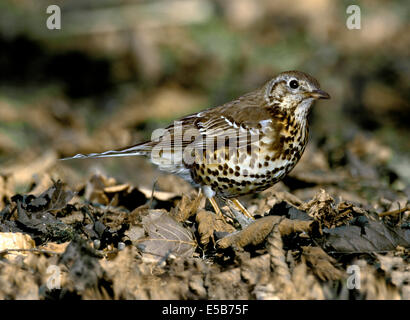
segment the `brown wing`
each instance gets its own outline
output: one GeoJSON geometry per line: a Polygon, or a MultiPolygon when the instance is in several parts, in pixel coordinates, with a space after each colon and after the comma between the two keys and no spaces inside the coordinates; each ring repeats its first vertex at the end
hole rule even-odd
{"type": "Polygon", "coordinates": [[[160,136],[147,144],[154,146],[160,143],[163,148],[171,150],[176,147],[180,147],[184,148],[189,145],[198,149],[205,149],[205,142],[221,136],[228,138],[246,139],[250,142],[249,135],[257,132],[260,121],[270,119],[271,115],[266,106],[263,97],[262,89],[258,89],[224,105],[208,109],[185,117],[164,129],[164,135],[160,136]]]}

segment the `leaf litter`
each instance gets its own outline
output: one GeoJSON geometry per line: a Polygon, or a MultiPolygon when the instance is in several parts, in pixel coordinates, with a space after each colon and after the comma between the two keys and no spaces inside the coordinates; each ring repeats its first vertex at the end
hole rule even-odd
{"type": "MultiPolygon", "coordinates": [[[[181,28],[151,30],[146,42],[141,40],[130,60],[128,37],[116,37],[118,30],[108,36],[117,40],[115,64],[108,69],[116,70],[108,80],[103,76],[92,84],[106,81],[119,84],[117,94],[103,91],[95,101],[71,99],[70,91],[44,79],[40,90],[33,95],[30,71],[25,70],[17,88],[7,79],[0,105],[0,119],[5,125],[0,133],[0,154],[6,158],[1,165],[0,184],[0,299],[9,299],[317,299],[409,299],[409,199],[410,195],[408,150],[408,94],[403,81],[389,81],[405,78],[402,66],[406,58],[406,41],[386,41],[386,32],[376,32],[361,41],[350,41],[351,33],[335,32],[343,50],[325,50],[330,62],[342,57],[346,63],[325,63],[312,61],[326,84],[342,99],[330,113],[318,104],[313,115],[312,139],[296,168],[281,182],[261,193],[240,199],[257,220],[251,224],[228,207],[224,207],[226,222],[217,218],[189,184],[174,176],[157,174],[144,160],[135,158],[123,159],[115,178],[103,171],[90,177],[68,164],[55,161],[60,157],[111,149],[142,140],[151,129],[161,126],[156,119],[169,120],[194,112],[193,108],[219,104],[225,97],[247,90],[278,70],[265,56],[266,35],[272,14],[287,13],[288,6],[264,6],[261,14],[240,14],[255,11],[255,1],[233,1],[216,12],[223,21],[217,29],[247,30],[256,37],[255,50],[237,50],[237,46],[215,46],[213,37],[203,37],[202,31],[189,35],[181,28]],[[361,270],[361,287],[354,289],[347,288],[348,267],[356,265],[361,270]],[[61,289],[47,289],[49,266],[57,266],[61,272],[61,289]],[[240,68],[224,68],[227,59],[240,62],[240,68]],[[370,47],[379,55],[374,59],[366,59],[370,47]]],[[[97,33],[87,32],[85,41],[75,44],[79,56],[85,48],[91,67],[94,54],[105,56],[109,41],[93,41],[97,33]]],[[[375,17],[396,19],[390,31],[393,39],[401,39],[406,23],[399,11],[381,5],[375,8],[375,17]]],[[[312,22],[305,25],[307,33],[322,39],[317,17],[321,11],[310,5],[301,17],[312,22]]],[[[337,30],[338,19],[332,14],[321,16],[333,31],[337,30]]],[[[69,88],[83,82],[70,78],[62,83],[69,88]]],[[[319,41],[309,49],[328,48],[328,42],[319,41]]],[[[234,39],[247,49],[250,38],[234,39]]],[[[236,32],[222,32],[228,44],[236,32]]],[[[290,30],[301,23],[299,18],[290,20],[290,30]]],[[[41,55],[32,61],[47,61],[48,55],[41,55]]],[[[42,47],[49,39],[44,35],[42,47]]],[[[91,86],[80,86],[82,91],[91,86]]]]}
{"type": "Polygon", "coordinates": [[[364,289],[354,292],[357,298],[382,298],[371,290],[369,281],[392,298],[408,298],[409,244],[408,209],[402,207],[399,211],[393,201],[384,201],[384,207],[373,208],[333,197],[323,189],[319,189],[312,199],[304,201],[288,192],[285,185],[279,185],[279,190],[265,191],[261,199],[248,199],[250,208],[255,203],[255,221],[242,227],[228,211],[226,221],[220,219],[206,207],[202,196],[179,195],[169,192],[141,189],[99,174],[91,176],[88,182],[73,191],[60,181],[53,182],[52,186],[38,194],[13,194],[8,190],[3,191],[6,201],[0,213],[0,281],[10,281],[12,269],[16,277],[22,277],[26,282],[16,282],[18,287],[3,286],[0,290],[1,297],[12,298],[32,297],[38,299],[58,299],[76,296],[83,298],[170,299],[306,299],[347,298],[348,290],[335,291],[335,282],[346,288],[347,267],[355,261],[365,268],[375,268],[367,278],[364,289]],[[26,273],[28,264],[43,262],[39,277],[46,278],[46,266],[53,263],[61,269],[63,290],[49,289],[26,273]],[[166,289],[157,282],[161,278],[166,282],[166,289]],[[362,260],[363,254],[367,255],[366,265],[362,260]],[[13,238],[12,242],[6,240],[11,234],[13,238]]]}
{"type": "Polygon", "coordinates": [[[186,229],[165,211],[149,210],[148,215],[142,217],[142,221],[147,237],[138,241],[137,247],[145,254],[154,257],[154,261],[157,259],[166,259],[171,255],[182,257],[191,257],[194,252],[196,247],[196,243],[190,230],[186,229]]]}
{"type": "Polygon", "coordinates": [[[203,196],[174,176],[163,176],[150,188],[115,179],[99,171],[85,179],[79,176],[76,183],[67,176],[62,180],[52,180],[56,175],[52,171],[32,177],[27,192],[15,193],[15,184],[12,176],[5,174],[0,176],[0,299],[59,299],[70,298],[95,299],[409,299],[410,208],[407,193],[380,182],[378,167],[382,167],[387,157],[373,155],[377,147],[361,150],[357,147],[359,140],[347,146],[351,155],[347,156],[345,167],[332,168],[332,156],[326,146],[309,151],[288,178],[273,187],[253,196],[244,197],[242,201],[254,217],[254,221],[243,219],[228,202],[221,207],[225,214],[224,220],[215,215],[203,196]],[[348,289],[348,268],[353,265],[359,266],[361,273],[361,288],[348,289]],[[47,288],[49,266],[57,267],[61,274],[60,289],[47,288]],[[368,171],[370,165],[377,169],[368,171]]]}

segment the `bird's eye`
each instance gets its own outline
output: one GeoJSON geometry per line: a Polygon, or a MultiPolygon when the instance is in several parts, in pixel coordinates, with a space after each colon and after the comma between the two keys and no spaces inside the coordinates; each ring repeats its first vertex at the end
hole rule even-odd
{"type": "Polygon", "coordinates": [[[289,87],[293,89],[295,89],[299,87],[299,84],[297,80],[291,80],[289,83],[289,87]]]}

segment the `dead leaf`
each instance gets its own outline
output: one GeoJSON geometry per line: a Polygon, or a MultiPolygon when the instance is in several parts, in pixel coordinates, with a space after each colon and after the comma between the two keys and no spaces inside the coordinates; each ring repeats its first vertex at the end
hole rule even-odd
{"type": "Polygon", "coordinates": [[[147,199],[151,199],[149,198],[153,197],[158,200],[163,201],[169,201],[179,196],[178,194],[171,192],[167,192],[154,190],[146,188],[139,188],[139,191],[143,193],[147,199]]]}
{"type": "Polygon", "coordinates": [[[196,220],[198,224],[198,231],[201,236],[200,243],[205,246],[209,243],[211,238],[214,243],[214,237],[213,239],[214,232],[224,232],[231,233],[235,231],[235,228],[231,225],[226,223],[224,220],[220,219],[213,212],[202,210],[196,214],[196,220]]]}
{"type": "Polygon", "coordinates": [[[109,205],[113,207],[118,206],[122,206],[131,211],[147,202],[147,198],[144,193],[128,184],[117,184],[116,180],[112,177],[108,178],[100,174],[96,174],[91,177],[86,186],[85,191],[85,197],[90,201],[100,203],[104,205],[109,205]]]}
{"type": "Polygon", "coordinates": [[[180,201],[175,209],[171,211],[171,213],[177,221],[182,222],[186,221],[188,219],[197,212],[203,199],[203,197],[201,194],[197,194],[197,195],[194,200],[192,200],[186,196],[184,195],[180,201]]]}
{"type": "Polygon", "coordinates": [[[278,226],[281,236],[287,236],[294,233],[306,233],[310,234],[313,232],[317,235],[320,231],[317,225],[314,221],[291,220],[280,216],[267,216],[256,220],[244,229],[238,232],[235,232],[217,241],[217,245],[219,248],[224,249],[233,245],[235,246],[242,247],[249,245],[257,245],[263,242],[272,230],[275,225],[280,221],[278,226]]]}
{"type": "Polygon", "coordinates": [[[0,256],[2,251],[4,251],[4,257],[8,259],[13,260],[18,256],[27,256],[27,252],[22,251],[20,252],[17,251],[6,253],[7,250],[12,249],[31,249],[35,247],[35,242],[28,234],[18,233],[2,232],[4,233],[0,233],[0,256]]]}
{"type": "Polygon", "coordinates": [[[290,235],[294,233],[304,233],[309,234],[313,233],[317,234],[321,233],[321,230],[320,230],[317,222],[315,221],[293,220],[289,219],[284,219],[280,222],[279,227],[279,231],[282,236],[286,236],[290,235]]]}
{"type": "Polygon", "coordinates": [[[70,243],[70,242],[61,243],[49,242],[44,245],[38,247],[38,249],[50,251],[57,253],[64,253],[67,247],[70,243]]]}
{"type": "Polygon", "coordinates": [[[53,211],[60,210],[66,207],[68,202],[73,196],[73,192],[64,190],[63,185],[59,180],[54,185],[37,197],[33,195],[14,195],[11,200],[16,203],[17,209],[17,220],[8,221],[10,229],[16,228],[31,235],[35,241],[39,240],[41,242],[45,240],[56,239],[60,241],[66,241],[72,238],[72,229],[57,218],[55,214],[51,213],[53,211]]]}
{"type": "Polygon", "coordinates": [[[131,242],[135,245],[138,243],[137,241],[144,237],[145,233],[143,228],[139,226],[131,226],[124,234],[129,238],[131,242]]]}
{"type": "Polygon", "coordinates": [[[103,191],[106,193],[116,193],[124,191],[128,191],[130,189],[130,185],[128,184],[121,184],[119,185],[109,186],[104,188],[103,191]]]}
{"type": "Polygon", "coordinates": [[[147,238],[139,240],[137,245],[145,254],[150,254],[153,259],[157,261],[165,258],[171,254],[176,256],[187,257],[191,256],[195,250],[196,246],[196,243],[191,232],[179,223],[166,212],[161,210],[149,210],[148,215],[142,218],[142,223],[146,233],[149,234],[147,238]]]}
{"type": "Polygon", "coordinates": [[[256,245],[262,243],[266,238],[272,230],[273,226],[280,221],[283,217],[275,216],[268,216],[257,220],[249,225],[245,229],[238,232],[233,233],[217,241],[217,246],[222,249],[225,249],[233,245],[239,247],[243,247],[251,244],[256,245]]]}
{"type": "Polygon", "coordinates": [[[360,252],[368,252],[393,251],[398,245],[406,248],[410,247],[410,230],[397,227],[390,227],[380,221],[373,221],[369,220],[367,224],[361,227],[353,225],[342,226],[331,229],[324,229],[323,232],[326,237],[324,243],[326,251],[334,250],[340,253],[343,252],[349,253],[360,252]],[[364,228],[364,234],[362,234],[362,228],[364,228]]]}
{"type": "Polygon", "coordinates": [[[303,249],[302,255],[303,259],[316,275],[323,281],[333,280],[337,280],[341,279],[345,275],[342,271],[335,267],[337,261],[333,258],[328,255],[322,248],[318,247],[309,247],[305,246],[301,248],[303,249]]]}
{"type": "Polygon", "coordinates": [[[351,211],[346,209],[347,204],[341,203],[337,207],[334,200],[324,189],[320,189],[320,191],[316,194],[312,200],[299,206],[299,209],[307,212],[312,217],[317,221],[318,221],[326,227],[329,228],[342,225],[353,218],[351,211]]]}
{"type": "Polygon", "coordinates": [[[109,200],[108,196],[104,192],[104,188],[115,186],[116,182],[114,178],[108,178],[100,174],[95,174],[88,180],[85,189],[85,198],[90,201],[100,203],[108,206],[109,200]]]}
{"type": "MultiPolygon", "coordinates": [[[[59,180],[49,188],[38,196],[32,196],[30,195],[26,197],[22,204],[23,208],[31,212],[47,212],[61,209],[67,206],[68,202],[73,198],[74,194],[72,191],[64,189],[64,184],[59,180]]],[[[17,199],[16,195],[13,199],[17,199]]]]}

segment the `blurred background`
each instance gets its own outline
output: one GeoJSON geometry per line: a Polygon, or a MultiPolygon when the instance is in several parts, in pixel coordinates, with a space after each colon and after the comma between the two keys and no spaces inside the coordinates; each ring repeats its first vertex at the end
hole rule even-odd
{"type": "MultiPolygon", "coordinates": [[[[166,125],[178,117],[229,101],[262,85],[279,72],[296,69],[310,74],[319,80],[321,87],[331,95],[331,100],[317,103],[311,116],[311,141],[299,169],[284,183],[291,191],[327,173],[345,172],[350,179],[356,179],[355,190],[360,197],[381,196],[389,198],[391,189],[408,199],[410,192],[410,117],[409,62],[410,34],[408,1],[363,0],[354,2],[361,8],[361,30],[349,30],[346,25],[348,1],[318,0],[307,1],[235,0],[153,0],[149,1],[113,0],[1,0],[0,9],[0,190],[10,190],[10,183],[16,192],[29,192],[32,188],[60,178],[72,185],[80,184],[92,172],[99,171],[135,185],[151,186],[155,179],[161,178],[171,182],[162,184],[165,190],[176,181],[159,173],[145,159],[129,158],[99,160],[77,160],[61,163],[56,159],[80,153],[100,152],[123,147],[150,138],[152,130],[166,125]],[[61,9],[61,30],[49,30],[46,26],[48,5],[58,5],[61,9]],[[313,172],[320,172],[316,178],[305,175],[313,172]],[[298,176],[303,170],[305,178],[298,176]]],[[[350,188],[342,183],[339,190],[350,188]]]]}

